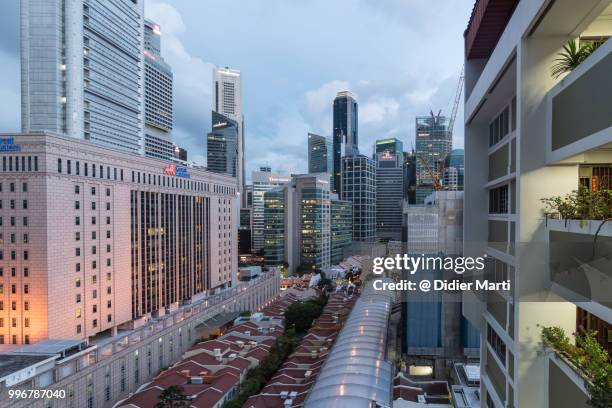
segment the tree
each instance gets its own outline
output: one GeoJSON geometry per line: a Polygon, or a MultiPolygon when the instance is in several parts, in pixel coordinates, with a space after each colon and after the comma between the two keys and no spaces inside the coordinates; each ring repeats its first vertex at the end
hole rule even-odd
{"type": "Polygon", "coordinates": [[[155,406],[155,408],[185,408],[189,406],[186,401],[186,397],[183,393],[182,387],[173,385],[163,390],[158,397],[159,401],[155,406]]]}
{"type": "Polygon", "coordinates": [[[322,312],[325,303],[320,299],[315,299],[304,302],[296,302],[290,305],[285,312],[285,322],[287,327],[293,327],[297,333],[305,333],[312,325],[314,320],[320,316],[322,312]]]}

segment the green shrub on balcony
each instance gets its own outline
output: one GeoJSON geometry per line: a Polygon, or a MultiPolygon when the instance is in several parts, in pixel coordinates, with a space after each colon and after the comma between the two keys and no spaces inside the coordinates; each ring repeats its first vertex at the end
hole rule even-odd
{"type": "Polygon", "coordinates": [[[598,408],[608,408],[612,406],[612,363],[608,353],[596,339],[596,332],[590,332],[574,334],[576,343],[572,344],[570,340],[561,327],[543,327],[541,335],[543,346],[553,349],[581,371],[586,380],[586,387],[589,394],[589,405],[598,408]]]}
{"type": "Polygon", "coordinates": [[[553,217],[559,217],[565,220],[571,219],[582,220],[608,220],[612,218],[612,190],[608,190],[592,191],[587,188],[582,187],[576,190],[571,193],[564,196],[556,196],[549,198],[544,198],[540,200],[545,204],[545,215],[553,217]]]}
{"type": "Polygon", "coordinates": [[[577,44],[577,41],[573,40],[568,41],[563,47],[563,51],[557,54],[557,58],[554,59],[555,63],[551,69],[551,76],[556,79],[566,72],[570,72],[578,66],[600,46],[606,40],[602,38],[602,39],[588,41],[580,40],[580,44],[577,44]]]}

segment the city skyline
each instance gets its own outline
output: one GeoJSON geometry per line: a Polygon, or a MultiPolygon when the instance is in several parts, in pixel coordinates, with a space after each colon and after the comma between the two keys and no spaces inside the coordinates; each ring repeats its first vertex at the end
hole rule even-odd
{"type": "MultiPolygon", "coordinates": [[[[333,23],[334,19],[347,5],[339,2],[323,9],[323,3],[314,2],[307,7],[291,2],[284,3],[256,2],[249,5],[216,5],[206,2],[165,2],[154,0],[145,2],[145,16],[161,25],[164,59],[173,67],[175,86],[175,120],[173,135],[175,143],[188,149],[190,162],[205,164],[206,149],[205,136],[210,129],[211,73],[212,65],[229,66],[242,71],[244,92],[246,176],[249,182],[251,172],[263,165],[283,163],[277,170],[286,174],[307,172],[306,148],[308,131],[330,136],[332,132],[332,102],[337,91],[351,89],[360,105],[360,149],[368,156],[374,139],[398,137],[409,148],[414,134],[413,116],[427,114],[429,109],[449,111],[462,61],[461,38],[472,2],[444,2],[434,6],[412,5],[404,6],[392,1],[375,7],[363,1],[357,8],[352,7],[355,26],[365,25],[383,28],[366,34],[355,33],[356,44],[346,45],[346,52],[331,54],[326,45],[331,49],[342,43],[339,30],[333,23]],[[234,17],[227,32],[219,28],[228,21],[209,19],[204,27],[197,24],[201,18],[217,14],[219,7],[227,7],[234,17]],[[421,23],[435,15],[446,28],[444,33],[437,32],[421,23]],[[313,33],[306,29],[307,21],[324,10],[326,15],[317,17],[322,32],[313,33]],[[410,55],[429,55],[437,45],[447,45],[447,54],[415,60],[410,55]],[[384,56],[376,45],[383,40],[398,52],[384,56]],[[233,47],[216,47],[222,36],[228,36],[233,47]],[[292,20],[293,14],[304,17],[304,23],[292,20]],[[259,24],[272,19],[278,24],[259,24]],[[247,32],[251,41],[243,41],[247,32]],[[457,18],[457,13],[465,14],[464,18],[457,18]],[[402,19],[393,16],[401,12],[402,19]],[[426,40],[427,47],[419,45],[426,40]],[[287,61],[287,55],[296,60],[287,61]]],[[[19,70],[19,3],[11,1],[4,16],[0,53],[4,62],[1,81],[2,95],[8,106],[7,114],[0,121],[3,132],[15,132],[20,129],[19,116],[19,70]]],[[[462,129],[457,125],[454,146],[461,147],[462,129]]]]}

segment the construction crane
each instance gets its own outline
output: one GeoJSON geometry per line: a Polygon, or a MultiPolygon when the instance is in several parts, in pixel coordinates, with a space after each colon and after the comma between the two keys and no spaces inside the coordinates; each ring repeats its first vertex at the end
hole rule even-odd
{"type": "MultiPolygon", "coordinates": [[[[454,125],[463,88],[464,80],[464,66],[462,66],[460,73],[457,87],[451,114],[449,121],[448,129],[452,137],[454,125]]],[[[442,190],[442,184],[440,180],[439,172],[432,169],[431,164],[427,161],[421,152],[418,157],[425,171],[431,179],[434,191],[438,191],[442,190]]],[[[442,112],[443,111],[439,111],[437,117],[432,111],[430,112],[435,124],[437,124],[442,112]]]]}
{"type": "Polygon", "coordinates": [[[455,97],[454,103],[451,114],[449,124],[449,131],[453,134],[454,125],[462,92],[463,88],[464,80],[464,66],[462,66],[457,87],[455,97]]]}

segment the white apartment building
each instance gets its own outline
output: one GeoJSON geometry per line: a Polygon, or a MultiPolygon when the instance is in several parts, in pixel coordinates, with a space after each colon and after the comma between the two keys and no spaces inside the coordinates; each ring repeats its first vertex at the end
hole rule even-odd
{"type": "Polygon", "coordinates": [[[465,165],[464,256],[489,256],[487,275],[512,280],[511,292],[464,293],[464,314],[481,332],[481,390],[483,407],[516,407],[527,408],[586,407],[588,396],[584,378],[555,352],[543,352],[541,333],[543,326],[560,326],[571,339],[573,333],[585,328],[583,322],[594,322],[599,329],[600,342],[607,348],[612,340],[612,308],[610,302],[611,240],[612,228],[604,226],[594,248],[594,229],[589,221],[558,221],[545,218],[541,199],[568,194],[582,186],[593,190],[611,188],[609,175],[612,164],[612,48],[612,5],[610,0],[527,0],[515,1],[477,0],[465,34],[465,165]],[[550,73],[562,48],[570,40],[582,43],[591,41],[604,42],[573,71],[556,78],[550,73]]]}
{"type": "Polygon", "coordinates": [[[0,192],[0,343],[11,344],[34,343],[44,339],[87,339],[104,332],[114,335],[118,328],[136,327],[152,317],[162,316],[181,305],[235,284],[237,267],[237,235],[239,202],[236,179],[199,168],[178,166],[170,162],[103,147],[82,140],[48,134],[0,135],[1,157],[0,192]]]}

